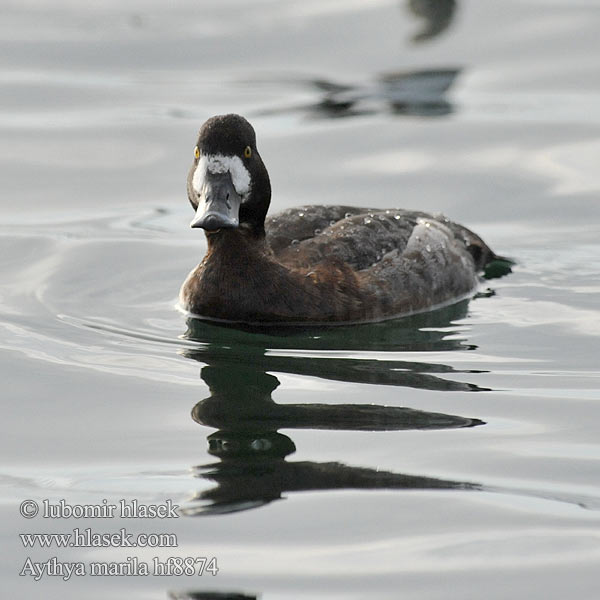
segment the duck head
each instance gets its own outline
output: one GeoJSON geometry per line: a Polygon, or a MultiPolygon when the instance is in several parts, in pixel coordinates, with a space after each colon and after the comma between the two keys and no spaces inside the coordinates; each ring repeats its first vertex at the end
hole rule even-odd
{"type": "Polygon", "coordinates": [[[224,229],[243,229],[255,235],[264,235],[264,222],[270,203],[271,192],[269,176],[256,147],[256,136],[253,128],[248,121],[239,115],[229,114],[210,118],[202,125],[194,152],[194,162],[190,170],[187,181],[188,197],[196,212],[191,224],[191,228],[204,228],[208,234],[224,229]]]}

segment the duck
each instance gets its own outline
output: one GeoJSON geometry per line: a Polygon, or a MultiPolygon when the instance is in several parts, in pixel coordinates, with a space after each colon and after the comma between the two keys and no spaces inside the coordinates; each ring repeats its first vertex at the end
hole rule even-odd
{"type": "Polygon", "coordinates": [[[191,271],[180,289],[179,306],[190,316],[209,320],[258,325],[334,325],[381,321],[430,310],[462,300],[475,294],[481,281],[481,274],[493,261],[506,260],[494,253],[478,235],[442,215],[407,209],[380,209],[351,206],[312,204],[286,210],[267,218],[271,200],[270,176],[257,149],[255,128],[243,117],[234,113],[210,117],[200,129],[187,182],[188,199],[195,212],[190,227],[204,229],[208,249],[200,264],[191,271]]]}

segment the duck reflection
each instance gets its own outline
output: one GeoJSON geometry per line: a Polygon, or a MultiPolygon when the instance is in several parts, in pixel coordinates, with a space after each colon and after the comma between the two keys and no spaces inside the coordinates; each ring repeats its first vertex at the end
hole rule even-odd
{"type": "MultiPolygon", "coordinates": [[[[218,366],[205,366],[200,375],[209,387],[211,395],[194,406],[192,416],[195,421],[201,424],[216,428],[242,432],[275,430],[283,428],[297,428],[378,431],[458,428],[482,424],[479,420],[438,413],[426,412],[409,408],[368,404],[276,404],[270,395],[279,386],[279,379],[252,366],[234,365],[224,362],[218,366]]],[[[212,444],[208,450],[215,450],[212,444]]]]}
{"type": "Polygon", "coordinates": [[[442,309],[382,323],[324,328],[290,327],[254,327],[237,324],[232,326],[218,325],[195,319],[189,319],[186,338],[200,343],[195,347],[185,349],[182,354],[200,362],[211,364],[227,362],[238,365],[251,364],[257,371],[295,374],[347,382],[400,386],[421,389],[452,391],[490,391],[476,384],[452,379],[449,375],[481,373],[479,369],[459,370],[444,364],[401,359],[393,353],[438,352],[472,350],[477,347],[467,343],[459,326],[454,322],[466,316],[468,304],[466,300],[442,309]]]}
{"type": "Polygon", "coordinates": [[[195,476],[214,481],[217,486],[198,494],[182,507],[182,513],[190,515],[227,513],[259,507],[279,499],[289,492],[342,489],[475,489],[479,487],[469,483],[393,473],[376,469],[350,466],[337,462],[290,462],[285,459],[297,450],[292,439],[277,430],[297,428],[378,431],[472,427],[484,423],[477,419],[392,406],[337,404],[298,404],[278,405],[270,396],[279,383],[276,377],[248,366],[231,369],[232,365],[211,366],[202,368],[201,376],[209,386],[211,395],[194,406],[191,416],[199,423],[220,429],[208,436],[209,453],[221,462],[194,467],[195,476]]]}
{"type": "Polygon", "coordinates": [[[484,424],[479,419],[394,406],[363,404],[277,404],[271,396],[280,383],[274,373],[289,373],[345,381],[451,391],[484,391],[476,385],[439,377],[439,373],[457,373],[451,366],[414,361],[381,360],[381,349],[400,351],[408,348],[437,349],[451,344],[458,350],[467,348],[452,324],[452,319],[464,314],[466,302],[439,311],[386,323],[385,330],[376,325],[303,331],[282,329],[252,334],[229,327],[225,328],[190,319],[187,337],[201,343],[195,348],[186,349],[184,355],[205,364],[200,375],[209,388],[211,395],[194,405],[192,416],[197,423],[218,429],[208,437],[208,452],[220,461],[193,468],[197,477],[216,483],[216,487],[200,492],[181,507],[186,515],[220,514],[256,508],[280,499],[288,493],[309,490],[360,489],[480,489],[476,484],[411,475],[349,465],[338,462],[290,461],[286,459],[297,450],[294,441],[278,430],[299,428],[357,431],[387,431],[465,428],[484,424]],[[354,357],[351,353],[366,353],[379,348],[377,358],[354,357]],[[334,351],[343,349],[347,357],[336,356],[334,351]],[[356,334],[347,338],[349,328],[356,334]]]}

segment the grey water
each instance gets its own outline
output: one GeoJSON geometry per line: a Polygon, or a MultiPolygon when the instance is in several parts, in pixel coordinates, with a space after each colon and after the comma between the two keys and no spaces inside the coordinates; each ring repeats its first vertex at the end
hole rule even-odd
{"type": "Polygon", "coordinates": [[[594,600],[600,595],[600,204],[600,1],[528,0],[217,1],[75,3],[6,0],[0,21],[1,78],[0,369],[4,413],[0,441],[0,587],[7,598],[253,598],[562,599],[594,600]],[[175,306],[179,286],[206,250],[203,235],[191,228],[184,183],[199,126],[210,115],[238,111],[253,123],[274,190],[271,211],[314,202],[437,210],[475,230],[499,253],[517,260],[510,275],[484,281],[476,297],[436,311],[371,325],[304,329],[238,329],[187,319],[175,306]],[[70,533],[76,528],[97,533],[174,534],[178,543],[153,547],[25,547],[19,533],[70,533]],[[180,518],[52,518],[20,516],[25,501],[73,506],[178,504],[180,518]],[[199,575],[201,561],[193,562],[194,573],[90,575],[90,563],[172,563],[204,557],[219,567],[199,575]],[[54,557],[56,564],[81,563],[85,572],[68,577],[49,567],[37,579],[25,562],[44,564],[54,557]]]}

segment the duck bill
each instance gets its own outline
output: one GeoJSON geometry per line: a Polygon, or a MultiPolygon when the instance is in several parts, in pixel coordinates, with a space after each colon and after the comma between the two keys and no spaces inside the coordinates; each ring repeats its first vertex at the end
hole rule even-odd
{"type": "Polygon", "coordinates": [[[198,201],[198,206],[194,217],[191,223],[191,228],[202,228],[208,231],[212,231],[223,228],[237,228],[239,224],[239,210],[242,198],[236,191],[229,172],[216,174],[207,173],[204,180],[198,201]]]}

